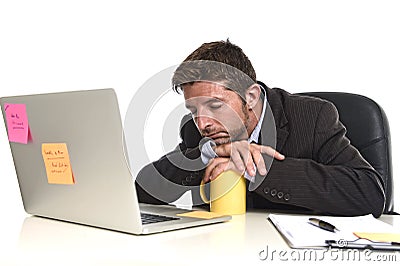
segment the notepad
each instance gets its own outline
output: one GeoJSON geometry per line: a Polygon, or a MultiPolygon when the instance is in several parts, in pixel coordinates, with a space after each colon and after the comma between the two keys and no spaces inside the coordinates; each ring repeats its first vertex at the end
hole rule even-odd
{"type": "MultiPolygon", "coordinates": [[[[388,224],[376,219],[371,215],[351,217],[314,216],[298,215],[276,214],[271,214],[267,217],[274,225],[290,246],[294,248],[318,248],[327,247],[334,244],[335,247],[347,248],[360,247],[367,247],[377,246],[374,243],[366,239],[360,239],[359,235],[354,234],[354,232],[365,232],[362,234],[368,234],[369,237],[377,233],[384,234],[386,235],[395,233],[394,228],[388,224]],[[338,228],[339,232],[331,232],[317,227],[309,223],[308,219],[312,217],[320,219],[332,224],[338,228]]],[[[385,249],[389,246],[391,246],[391,243],[382,243],[385,249]]],[[[394,249],[400,249],[400,245],[394,249]]]]}

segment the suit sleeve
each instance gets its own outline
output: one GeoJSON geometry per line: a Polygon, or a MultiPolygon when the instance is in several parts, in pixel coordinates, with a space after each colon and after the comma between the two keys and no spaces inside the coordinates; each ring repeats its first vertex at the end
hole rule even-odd
{"type": "Polygon", "coordinates": [[[350,216],[367,214],[371,213],[376,217],[380,216],[384,208],[385,197],[384,195],[381,176],[363,159],[358,150],[353,147],[345,136],[346,130],[339,121],[337,110],[333,104],[327,102],[322,105],[315,126],[313,144],[313,159],[308,159],[287,157],[284,161],[274,160],[270,169],[262,184],[254,191],[259,195],[272,202],[289,204],[309,209],[319,213],[350,216]]]}
{"type": "Polygon", "coordinates": [[[181,132],[182,142],[171,152],[163,156],[158,160],[147,165],[139,172],[135,183],[138,196],[140,202],[155,204],[163,204],[170,203],[176,200],[186,192],[191,190],[193,202],[202,202],[200,198],[199,187],[204,171],[206,165],[202,162],[200,154],[201,144],[199,144],[200,136],[195,126],[187,122],[189,118],[183,117],[181,124],[181,132]]]}

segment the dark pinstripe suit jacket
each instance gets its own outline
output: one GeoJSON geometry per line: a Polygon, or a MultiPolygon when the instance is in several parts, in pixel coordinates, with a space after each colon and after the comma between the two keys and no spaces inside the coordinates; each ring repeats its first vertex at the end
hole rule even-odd
{"type": "MultiPolygon", "coordinates": [[[[371,213],[375,216],[379,216],[382,212],[384,207],[384,195],[381,177],[362,157],[345,136],[346,130],[339,120],[336,108],[332,103],[315,98],[293,95],[282,90],[276,88],[266,90],[268,101],[275,121],[276,131],[276,149],[287,157],[282,161],[274,160],[265,179],[257,175],[257,180],[263,180],[255,190],[247,193],[248,207],[267,209],[290,210],[297,212],[308,212],[332,215],[359,215],[371,213]]],[[[182,141],[177,149],[182,152],[172,152],[142,169],[136,180],[146,179],[150,180],[157,172],[175,183],[186,185],[198,185],[205,170],[183,170],[176,166],[181,160],[180,155],[193,159],[200,157],[199,146],[201,137],[190,116],[184,118],[185,122],[181,129],[182,141]]],[[[265,117],[263,123],[259,144],[270,145],[269,140],[263,136],[271,134],[271,117],[265,117]]],[[[144,191],[141,187],[137,186],[140,202],[161,203],[144,191]]],[[[171,192],[170,202],[180,196],[171,192]]],[[[185,165],[184,169],[190,169],[190,165],[185,165]]],[[[156,185],[163,190],[163,185],[156,185]]],[[[270,159],[265,156],[266,161],[270,159]]],[[[192,192],[195,197],[197,193],[192,192]]]]}

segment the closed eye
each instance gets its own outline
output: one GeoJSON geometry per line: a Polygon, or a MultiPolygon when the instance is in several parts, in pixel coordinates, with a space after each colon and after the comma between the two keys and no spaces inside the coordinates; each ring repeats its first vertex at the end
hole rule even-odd
{"type": "Polygon", "coordinates": [[[216,102],[214,103],[213,103],[209,105],[210,109],[211,109],[215,110],[220,108],[224,105],[220,102],[216,102]]]}

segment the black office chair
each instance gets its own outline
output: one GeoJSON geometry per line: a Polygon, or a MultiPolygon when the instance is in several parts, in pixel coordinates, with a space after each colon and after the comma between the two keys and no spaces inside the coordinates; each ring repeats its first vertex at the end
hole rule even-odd
{"type": "Polygon", "coordinates": [[[387,118],[382,108],[374,101],[364,96],[349,93],[333,92],[309,92],[298,94],[321,98],[332,102],[336,107],[339,113],[339,120],[343,123],[347,130],[346,136],[350,139],[352,145],[356,147],[367,161],[381,174],[383,178],[386,197],[386,201],[384,213],[389,214],[393,213],[394,208],[393,197],[393,184],[392,175],[391,152],[390,130],[387,118]]]}

